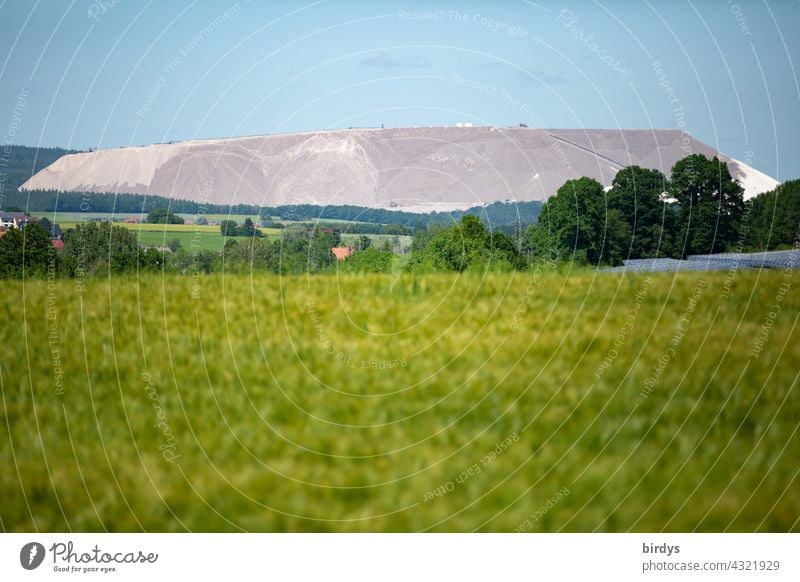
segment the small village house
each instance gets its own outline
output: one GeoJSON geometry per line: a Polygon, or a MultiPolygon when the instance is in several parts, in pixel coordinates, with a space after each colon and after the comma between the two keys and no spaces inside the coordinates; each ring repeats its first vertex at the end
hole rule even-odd
{"type": "Polygon", "coordinates": [[[331,250],[336,257],[337,261],[343,261],[352,254],[354,249],[348,246],[341,246],[339,247],[333,247],[331,250]]]}

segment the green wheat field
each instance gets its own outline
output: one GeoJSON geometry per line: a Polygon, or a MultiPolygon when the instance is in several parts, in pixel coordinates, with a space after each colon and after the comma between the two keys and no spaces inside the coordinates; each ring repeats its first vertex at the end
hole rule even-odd
{"type": "Polygon", "coordinates": [[[799,531],[800,502],[799,282],[783,271],[625,275],[565,269],[561,272],[401,276],[150,276],[3,283],[0,384],[0,528],[5,531],[569,531],[799,531]]]}

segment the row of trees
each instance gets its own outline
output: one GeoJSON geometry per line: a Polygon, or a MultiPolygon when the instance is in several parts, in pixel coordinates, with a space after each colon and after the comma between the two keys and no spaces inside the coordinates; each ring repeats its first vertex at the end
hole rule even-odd
{"type": "Polygon", "coordinates": [[[244,221],[242,225],[239,225],[235,220],[222,220],[220,223],[220,231],[223,237],[253,237],[260,238],[264,236],[262,232],[256,228],[252,220],[248,217],[244,221]]]}
{"type": "Polygon", "coordinates": [[[59,251],[54,247],[49,233],[39,223],[30,223],[23,229],[9,229],[0,239],[0,275],[4,278],[20,278],[24,276],[43,276],[48,273],[57,276],[89,276],[99,273],[118,274],[140,268],[160,268],[163,264],[163,254],[158,250],[140,248],[135,234],[127,229],[106,223],[89,222],[67,230],[64,234],[64,246],[59,251]]]}
{"type": "MultiPolygon", "coordinates": [[[[0,238],[0,278],[43,277],[50,273],[60,277],[78,277],[158,270],[184,274],[198,270],[206,273],[223,271],[238,272],[252,269],[276,273],[293,274],[333,270],[337,261],[330,248],[341,245],[341,238],[337,231],[324,230],[304,225],[286,228],[282,239],[272,240],[255,236],[240,241],[228,240],[222,253],[208,250],[195,253],[176,245],[174,252],[139,247],[136,232],[105,222],[88,222],[67,230],[64,234],[64,245],[62,249],[54,248],[48,233],[38,223],[31,223],[23,229],[12,229],[0,238]]],[[[368,264],[376,265],[376,270],[386,270],[385,263],[391,264],[392,253],[369,249],[363,258],[347,266],[348,271],[362,263],[361,270],[368,264]],[[376,254],[380,255],[380,261],[367,261],[376,254]]]]}
{"type": "Polygon", "coordinates": [[[521,248],[526,255],[534,257],[556,248],[564,256],[592,264],[619,264],[625,259],[667,257],[681,258],[688,255],[723,252],[737,242],[745,207],[742,188],[731,176],[725,163],[716,158],[709,159],[699,153],[685,157],[674,165],[670,180],[659,171],[633,166],[618,171],[608,192],[595,180],[586,177],[568,181],[543,206],[538,225],[527,228],[521,248]]]}
{"type": "Polygon", "coordinates": [[[462,271],[473,266],[499,268],[523,268],[532,261],[556,256],[581,263],[618,265],[625,259],[670,257],[674,258],[731,251],[754,251],[787,248],[794,244],[800,234],[800,180],[788,182],[745,203],[742,188],[731,176],[726,163],[697,153],[675,163],[669,179],[660,171],[633,166],[625,167],[617,173],[608,192],[597,180],[585,177],[568,181],[542,207],[538,225],[529,225],[522,235],[509,237],[496,230],[489,231],[470,216],[465,216],[460,224],[450,228],[434,225],[418,230],[412,246],[414,254],[408,266],[413,270],[462,271]]]}
{"type": "Polygon", "coordinates": [[[285,274],[294,274],[329,271],[335,268],[336,259],[330,249],[341,245],[341,237],[338,231],[330,229],[320,229],[310,225],[294,225],[283,230],[281,238],[274,240],[265,238],[251,237],[240,241],[234,240],[227,241],[223,252],[214,266],[214,270],[224,270],[228,272],[250,272],[251,270],[285,274]]]}
{"type": "Polygon", "coordinates": [[[228,272],[250,272],[251,270],[285,274],[332,272],[338,271],[353,273],[390,273],[395,255],[390,248],[378,249],[371,245],[371,238],[364,236],[360,237],[356,246],[357,251],[342,262],[337,261],[330,249],[343,245],[338,229],[322,229],[308,225],[294,225],[286,228],[281,239],[251,238],[239,241],[231,240],[226,243],[224,251],[217,262],[213,264],[212,270],[224,270],[228,272]]]}
{"type": "MultiPolygon", "coordinates": [[[[542,203],[537,201],[513,202],[496,202],[485,206],[477,205],[466,210],[426,213],[417,213],[398,210],[378,209],[347,205],[337,205],[323,206],[304,204],[288,206],[266,207],[261,210],[262,222],[277,216],[284,220],[305,221],[343,220],[362,224],[391,225],[415,229],[424,228],[432,224],[446,225],[459,220],[466,215],[476,216],[492,225],[493,229],[497,227],[513,227],[519,224],[528,224],[535,223],[539,215],[542,203]]],[[[372,234],[407,234],[402,232],[375,232],[372,234]]]]}
{"type": "MultiPolygon", "coordinates": [[[[54,212],[134,214],[147,213],[160,208],[170,208],[174,213],[200,215],[211,214],[255,215],[260,211],[258,206],[243,204],[232,205],[226,204],[214,204],[150,195],[119,193],[73,192],[63,192],[51,190],[35,190],[19,192],[12,189],[10,184],[5,195],[5,204],[23,207],[30,212],[54,212]]],[[[31,177],[30,171],[25,170],[26,179],[31,177]]]]}

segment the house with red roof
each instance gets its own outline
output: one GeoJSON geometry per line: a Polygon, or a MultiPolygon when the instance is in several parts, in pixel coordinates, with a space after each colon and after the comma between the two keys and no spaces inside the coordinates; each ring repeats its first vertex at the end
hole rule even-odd
{"type": "Polygon", "coordinates": [[[331,250],[336,257],[337,261],[343,261],[353,253],[354,249],[348,246],[341,246],[339,247],[333,247],[331,250]]]}

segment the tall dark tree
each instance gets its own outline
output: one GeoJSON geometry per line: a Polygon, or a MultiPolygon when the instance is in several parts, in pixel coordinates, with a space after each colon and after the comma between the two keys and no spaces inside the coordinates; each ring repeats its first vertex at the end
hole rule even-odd
{"type": "Polygon", "coordinates": [[[735,243],[738,237],[741,218],[744,211],[743,189],[730,175],[727,165],[716,157],[710,159],[701,154],[694,154],[684,158],[676,163],[672,170],[669,192],[677,201],[679,205],[677,241],[681,248],[681,256],[721,252],[735,243]]]}
{"type": "Polygon", "coordinates": [[[49,234],[39,225],[35,223],[30,223],[23,229],[9,229],[0,239],[0,277],[9,278],[20,278],[24,275],[40,275],[46,272],[48,261],[55,254],[51,243],[49,234]]]}
{"type": "Polygon", "coordinates": [[[237,222],[233,220],[222,220],[220,223],[220,231],[222,236],[229,237],[238,236],[239,231],[239,227],[237,222]]]}
{"type": "Polygon", "coordinates": [[[605,193],[602,185],[594,179],[583,177],[575,180],[568,180],[545,204],[540,215],[540,226],[554,245],[567,257],[571,255],[578,261],[585,260],[593,264],[600,263],[603,253],[606,206],[605,193]]]}
{"type": "Polygon", "coordinates": [[[794,180],[783,183],[774,190],[760,194],[748,202],[750,205],[749,220],[746,226],[746,245],[753,250],[772,250],[778,247],[792,245],[800,234],[800,180],[794,180]]]}
{"type": "Polygon", "coordinates": [[[674,228],[674,211],[663,199],[668,187],[667,179],[660,171],[633,166],[629,166],[619,171],[612,182],[612,187],[607,196],[609,209],[618,210],[622,219],[626,222],[631,233],[628,249],[624,249],[624,258],[645,258],[672,255],[673,247],[671,234],[674,228]]]}
{"type": "Polygon", "coordinates": [[[256,230],[253,222],[248,216],[244,221],[240,229],[238,234],[239,236],[252,237],[256,235],[256,232],[261,232],[256,230]]]}
{"type": "Polygon", "coordinates": [[[631,228],[621,211],[612,208],[607,211],[604,235],[605,239],[602,252],[602,261],[611,265],[621,265],[623,261],[629,257],[629,251],[631,244],[632,237],[631,228]]]}
{"type": "Polygon", "coordinates": [[[461,223],[457,228],[458,233],[466,240],[483,243],[486,239],[488,235],[486,229],[477,216],[471,215],[466,215],[462,217],[461,223]]]}

